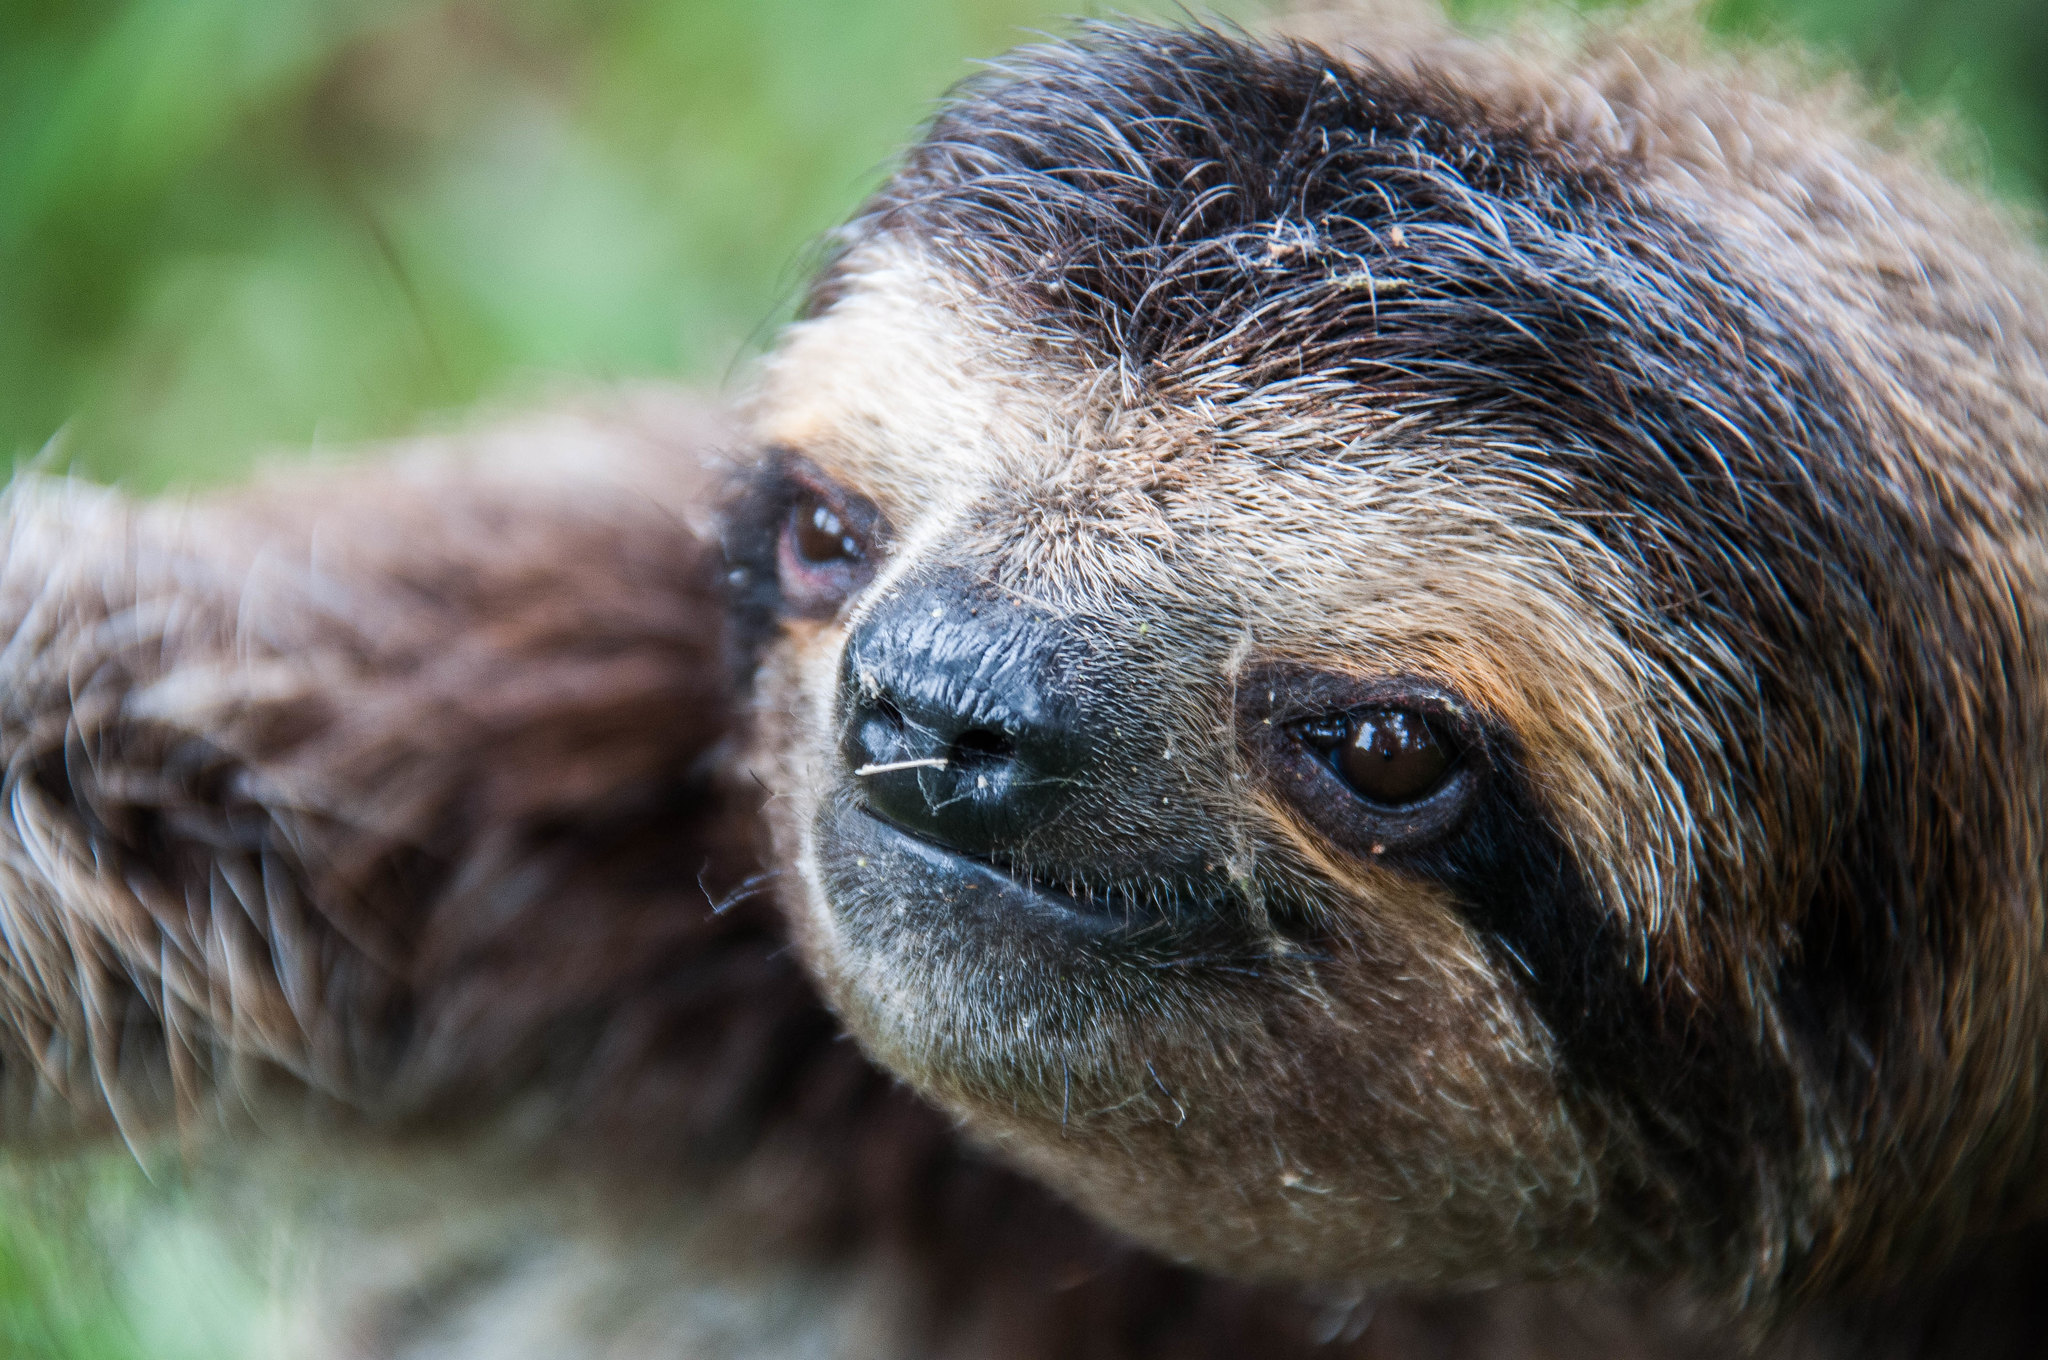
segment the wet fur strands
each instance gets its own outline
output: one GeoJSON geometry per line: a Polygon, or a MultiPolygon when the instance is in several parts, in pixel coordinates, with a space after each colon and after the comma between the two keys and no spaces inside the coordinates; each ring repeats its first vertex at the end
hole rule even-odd
{"type": "Polygon", "coordinates": [[[2036,254],[1981,204],[1830,124],[1824,105],[1681,66],[1623,41],[1515,57],[1453,41],[1359,41],[1352,50],[1113,26],[1014,56],[961,91],[861,216],[769,369],[756,407],[797,518],[776,567],[791,603],[769,663],[779,856],[803,868],[798,933],[834,1004],[875,1055],[1079,1202],[1154,1245],[1230,1272],[1465,1287],[1533,1275],[1676,1276],[1759,1317],[1920,1277],[1991,1227],[2029,1219],[2041,1192],[2043,691],[2044,275],[2036,254]],[[1425,734],[1443,773],[1393,804],[1352,782],[1337,746],[1394,727],[1425,734]],[[850,547],[803,532],[825,513],[850,547]]]}
{"type": "Polygon", "coordinates": [[[1993,209],[1854,131],[1845,106],[1625,35],[1502,47],[1331,20],[1307,40],[1114,25],[1018,53],[958,90],[890,182],[841,234],[804,315],[764,364],[739,425],[654,391],[194,503],[150,505],[34,478],[8,492],[0,724],[9,814],[0,835],[0,1115],[20,1143],[99,1131],[292,1145],[342,1181],[398,1184],[340,1236],[300,1349],[338,1355],[1629,1356],[2037,1354],[2043,1162],[2044,484],[2048,275],[1993,209]]]}

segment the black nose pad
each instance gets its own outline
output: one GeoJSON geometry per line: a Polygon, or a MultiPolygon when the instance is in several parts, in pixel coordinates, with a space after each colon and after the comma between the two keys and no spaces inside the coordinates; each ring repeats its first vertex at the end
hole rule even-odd
{"type": "Polygon", "coordinates": [[[905,587],[874,610],[849,639],[842,674],[842,755],[870,810],[902,828],[966,853],[983,856],[1016,849],[1071,801],[1088,754],[1087,730],[1071,690],[1056,628],[1020,607],[967,592],[949,577],[905,587]]]}

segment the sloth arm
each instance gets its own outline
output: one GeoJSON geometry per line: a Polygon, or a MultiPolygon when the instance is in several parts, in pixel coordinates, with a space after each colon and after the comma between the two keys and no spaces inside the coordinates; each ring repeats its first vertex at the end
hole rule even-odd
{"type": "Polygon", "coordinates": [[[6,493],[0,581],[0,778],[0,1136],[31,1143],[117,1129],[127,1137],[285,1098],[397,1122],[457,1120],[610,1043],[631,969],[690,948],[712,892],[745,877],[752,854],[752,813],[720,783],[733,703],[716,553],[704,514],[728,436],[712,415],[678,395],[649,390],[469,436],[415,443],[350,465],[291,470],[224,494],[144,503],[71,481],[23,476],[6,493]]]}

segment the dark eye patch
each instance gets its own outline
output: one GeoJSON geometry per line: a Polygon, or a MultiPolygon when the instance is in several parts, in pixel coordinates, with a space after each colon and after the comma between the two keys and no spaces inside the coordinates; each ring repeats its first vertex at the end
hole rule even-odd
{"type": "Polygon", "coordinates": [[[869,580],[889,541],[887,525],[872,501],[831,481],[808,459],[788,448],[771,448],[729,502],[724,541],[728,566],[727,579],[744,654],[750,659],[781,619],[829,617],[869,580]]]}
{"type": "MultiPolygon", "coordinates": [[[[1309,825],[1341,850],[1443,888],[1507,977],[1513,980],[1554,1037],[1565,1065],[1592,1090],[1654,1094],[1660,1109],[1711,1096],[1712,1084],[1697,1081],[1700,1065],[1720,1055],[1700,1048],[1678,1059],[1650,1038],[1665,1029],[1657,987],[1632,956],[1621,919],[1595,898],[1511,731],[1433,682],[1398,676],[1366,680],[1292,667],[1274,667],[1239,680],[1237,709],[1241,748],[1266,787],[1309,825]],[[1409,805],[1377,805],[1344,782],[1332,752],[1370,721],[1391,712],[1421,714],[1461,752],[1438,786],[1409,805]]],[[[1662,1172],[1674,1183],[1698,1183],[1703,1194],[1732,1194],[1697,1146],[1672,1146],[1662,1172]]]]}

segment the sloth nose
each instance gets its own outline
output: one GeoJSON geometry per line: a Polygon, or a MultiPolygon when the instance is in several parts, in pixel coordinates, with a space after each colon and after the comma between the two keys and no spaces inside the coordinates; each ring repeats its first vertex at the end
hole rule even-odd
{"type": "Polygon", "coordinates": [[[906,830],[966,854],[986,856],[1015,848],[1068,804],[1089,755],[1060,633],[1028,610],[975,591],[949,573],[904,587],[878,604],[849,638],[843,662],[841,750],[870,811],[906,830]]]}

